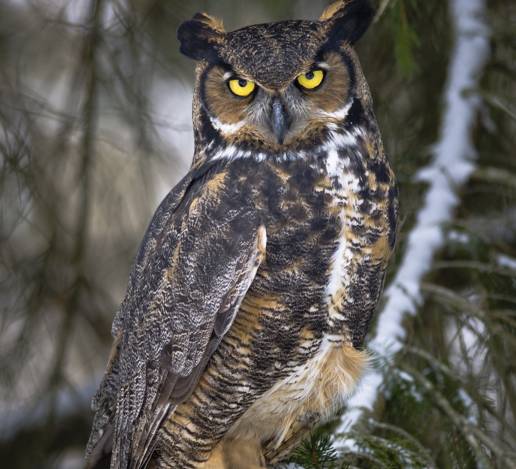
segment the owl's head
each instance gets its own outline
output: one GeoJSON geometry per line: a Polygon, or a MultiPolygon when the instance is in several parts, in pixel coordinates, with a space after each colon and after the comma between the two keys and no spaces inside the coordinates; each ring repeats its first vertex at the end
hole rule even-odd
{"type": "Polygon", "coordinates": [[[276,151],[297,148],[317,142],[329,127],[341,124],[350,117],[350,108],[355,101],[363,109],[369,106],[369,94],[356,56],[352,48],[368,27],[374,13],[367,0],[341,0],[330,5],[317,21],[293,20],[249,26],[227,33],[221,21],[200,12],[179,27],[178,34],[183,54],[198,61],[196,87],[194,97],[194,124],[197,144],[218,141],[244,148],[276,151]]]}

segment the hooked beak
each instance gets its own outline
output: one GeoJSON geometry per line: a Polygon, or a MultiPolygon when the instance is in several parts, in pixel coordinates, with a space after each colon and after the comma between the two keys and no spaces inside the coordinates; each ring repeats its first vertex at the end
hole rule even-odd
{"type": "Polygon", "coordinates": [[[283,144],[284,138],[289,128],[290,124],[290,117],[283,103],[280,99],[276,97],[273,100],[271,108],[270,121],[271,129],[277,140],[278,144],[283,144]]]}

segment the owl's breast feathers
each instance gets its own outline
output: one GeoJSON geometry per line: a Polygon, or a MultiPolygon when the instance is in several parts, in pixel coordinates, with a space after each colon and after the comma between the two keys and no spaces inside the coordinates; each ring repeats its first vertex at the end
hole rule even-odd
{"type": "Polygon", "coordinates": [[[90,459],[99,459],[112,442],[115,467],[139,467],[150,458],[157,443],[159,449],[153,456],[162,461],[173,461],[176,467],[194,467],[195,461],[202,462],[231,427],[233,436],[250,433],[250,427],[269,429],[263,436],[277,446],[308,412],[325,416],[342,396],[335,395],[350,390],[365,360],[359,351],[382,288],[386,266],[394,243],[398,204],[394,178],[375,133],[361,127],[329,136],[325,144],[300,156],[272,155],[266,158],[238,157],[209,161],[189,173],[162,203],[150,225],[131,274],[128,292],[112,328],[117,339],[114,354],[95,400],[96,417],[89,447],[90,459]],[[347,375],[341,386],[335,386],[336,369],[347,375]]]}

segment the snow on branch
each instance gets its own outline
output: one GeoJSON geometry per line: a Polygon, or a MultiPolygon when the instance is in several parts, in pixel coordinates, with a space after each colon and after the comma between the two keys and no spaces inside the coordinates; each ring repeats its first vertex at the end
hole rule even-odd
{"type": "MultiPolygon", "coordinates": [[[[369,345],[372,350],[380,356],[389,359],[401,350],[406,333],[403,324],[405,318],[416,314],[418,304],[421,299],[421,282],[431,268],[434,255],[443,245],[445,240],[443,226],[452,219],[454,211],[459,202],[458,193],[475,168],[474,162],[476,155],[472,140],[472,131],[480,101],[478,94],[471,93],[477,86],[489,54],[489,30],[485,22],[486,12],[485,0],[449,0],[451,18],[455,34],[455,45],[449,65],[445,101],[440,140],[436,144],[432,163],[418,173],[417,179],[429,184],[422,207],[417,216],[415,225],[409,234],[405,252],[395,278],[385,293],[387,301],[378,318],[376,333],[369,345]]],[[[364,377],[356,392],[348,401],[348,407],[342,418],[337,433],[349,431],[361,417],[364,410],[372,410],[379,394],[383,379],[382,370],[373,370],[364,377]]]]}

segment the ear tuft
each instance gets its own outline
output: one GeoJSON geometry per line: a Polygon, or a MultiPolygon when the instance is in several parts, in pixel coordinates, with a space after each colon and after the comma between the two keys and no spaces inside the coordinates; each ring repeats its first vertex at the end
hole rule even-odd
{"type": "Polygon", "coordinates": [[[324,10],[319,19],[321,21],[327,21],[331,19],[333,17],[340,12],[344,10],[349,0],[339,0],[332,3],[324,10]]]}
{"type": "Polygon", "coordinates": [[[177,33],[177,37],[180,42],[180,51],[185,55],[195,60],[203,60],[214,61],[218,60],[218,56],[217,47],[222,43],[225,33],[223,25],[221,20],[210,16],[205,13],[197,13],[192,19],[184,22],[179,27],[177,33]]]}
{"type": "Polygon", "coordinates": [[[374,10],[371,6],[368,0],[340,0],[331,4],[325,9],[319,20],[327,24],[329,38],[327,42],[328,46],[338,46],[343,43],[347,42],[353,45],[359,40],[368,28],[374,16],[374,10]]]}
{"type": "Polygon", "coordinates": [[[199,12],[194,15],[193,20],[199,21],[204,23],[215,31],[223,34],[226,32],[223,23],[222,19],[211,16],[204,12],[199,12]]]}

